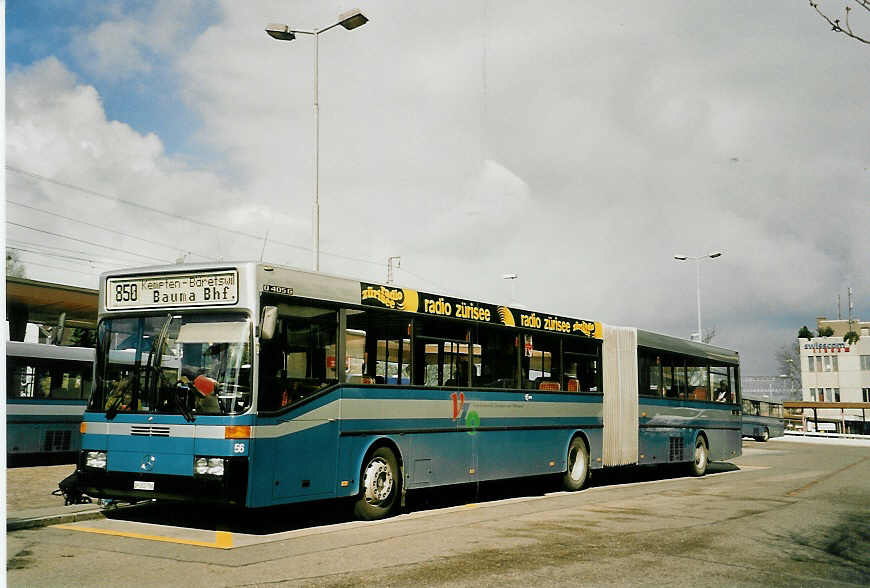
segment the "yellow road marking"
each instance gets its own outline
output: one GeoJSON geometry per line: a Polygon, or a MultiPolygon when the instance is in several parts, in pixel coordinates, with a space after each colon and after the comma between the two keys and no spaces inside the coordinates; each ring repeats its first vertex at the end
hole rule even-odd
{"type": "Polygon", "coordinates": [[[231,549],[233,545],[232,533],[224,531],[215,531],[215,542],[201,541],[138,533],[71,525],[62,524],[54,526],[57,528],[107,535],[180,544],[206,547],[224,549],[231,549]]]}

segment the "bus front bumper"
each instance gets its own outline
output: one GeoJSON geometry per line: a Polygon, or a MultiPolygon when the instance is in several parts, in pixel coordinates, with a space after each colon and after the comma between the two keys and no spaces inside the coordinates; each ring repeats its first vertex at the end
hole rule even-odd
{"type": "Polygon", "coordinates": [[[247,492],[248,466],[248,457],[228,458],[223,477],[169,475],[138,472],[109,471],[86,467],[84,461],[84,451],[79,456],[78,471],[78,487],[82,493],[93,498],[111,499],[126,502],[152,500],[222,504],[244,506],[247,492]]]}

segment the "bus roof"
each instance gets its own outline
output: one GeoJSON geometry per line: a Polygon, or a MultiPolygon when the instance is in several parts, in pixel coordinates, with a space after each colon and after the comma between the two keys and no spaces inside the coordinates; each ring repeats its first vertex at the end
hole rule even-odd
{"type": "Polygon", "coordinates": [[[690,355],[716,361],[720,361],[735,364],[739,363],[739,354],[735,351],[703,343],[682,339],[675,337],[638,329],[638,346],[675,353],[690,355]]]}
{"type": "Polygon", "coordinates": [[[41,359],[62,360],[85,362],[94,362],[95,350],[91,348],[34,343],[28,343],[13,341],[6,341],[6,352],[7,356],[41,359]]]}

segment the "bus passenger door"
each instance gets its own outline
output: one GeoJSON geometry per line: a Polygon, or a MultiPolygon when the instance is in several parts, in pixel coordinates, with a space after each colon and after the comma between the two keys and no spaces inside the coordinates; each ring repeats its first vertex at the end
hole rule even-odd
{"type": "Polygon", "coordinates": [[[338,445],[338,402],[324,402],[319,398],[318,405],[299,414],[294,411],[283,417],[275,428],[277,436],[262,445],[258,444],[258,457],[263,457],[263,449],[272,454],[273,465],[272,497],[277,502],[293,501],[304,498],[316,499],[334,496],[338,445]]]}

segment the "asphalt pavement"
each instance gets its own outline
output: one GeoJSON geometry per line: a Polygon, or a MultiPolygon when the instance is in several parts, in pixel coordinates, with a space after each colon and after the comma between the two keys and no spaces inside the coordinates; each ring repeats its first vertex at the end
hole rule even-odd
{"type": "MultiPolygon", "coordinates": [[[[65,505],[63,496],[52,494],[58,487],[59,482],[75,471],[75,464],[26,466],[7,469],[7,531],[11,531],[99,518],[103,518],[103,507],[94,499],[93,503],[72,505],[65,505]]],[[[845,445],[870,447],[870,440],[845,439],[831,438],[823,440],[796,436],[787,436],[777,440],[795,443],[823,443],[831,445],[845,445]]]]}

